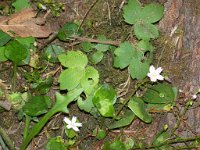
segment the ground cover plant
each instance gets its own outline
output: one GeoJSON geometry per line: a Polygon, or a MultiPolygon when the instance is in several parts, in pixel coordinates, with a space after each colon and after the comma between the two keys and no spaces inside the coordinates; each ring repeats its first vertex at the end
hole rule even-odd
{"type": "MultiPolygon", "coordinates": [[[[92,8],[99,2],[95,1],[90,7],[82,21],[67,22],[56,32],[48,40],[48,41],[39,48],[37,44],[37,33],[29,37],[24,36],[20,36],[19,28],[14,29],[8,27],[20,25],[20,21],[8,21],[7,28],[2,25],[0,33],[0,63],[8,63],[12,66],[11,83],[11,89],[0,79],[0,97],[5,100],[0,102],[1,111],[11,111],[11,107],[16,113],[18,119],[24,122],[23,139],[19,149],[25,150],[35,138],[39,136],[41,132],[50,121],[54,117],[58,114],[63,114],[62,122],[58,125],[63,127],[63,135],[50,136],[42,148],[47,150],[58,149],[64,149],[78,148],[81,142],[91,137],[98,141],[102,141],[100,148],[106,150],[153,149],[173,149],[174,145],[183,148],[197,148],[199,145],[200,135],[188,138],[181,137],[175,133],[188,109],[194,104],[200,90],[193,93],[188,97],[183,109],[179,114],[179,118],[174,127],[169,129],[167,124],[164,125],[162,130],[158,131],[151,143],[146,143],[130,136],[126,136],[125,130],[135,121],[139,121],[150,125],[155,119],[154,113],[159,112],[166,113],[172,111],[176,108],[176,103],[178,99],[178,89],[173,86],[164,70],[154,62],[155,54],[155,47],[152,41],[160,37],[160,33],[157,24],[162,18],[164,14],[164,6],[155,2],[144,4],[137,0],[129,0],[122,8],[121,18],[126,25],[130,27],[126,34],[128,36],[134,36],[134,42],[126,38],[120,41],[115,41],[103,35],[96,35],[97,38],[87,37],[84,34],[84,29],[83,24],[92,8]],[[128,78],[122,85],[122,89],[117,89],[114,83],[105,83],[102,79],[98,66],[105,58],[107,54],[111,56],[112,67],[120,72],[126,71],[128,78]],[[87,135],[83,138],[79,138],[83,129],[91,123],[89,122],[80,122],[85,118],[79,118],[78,114],[86,114],[98,120],[93,129],[88,131],[87,135]],[[27,86],[21,90],[17,89],[18,72],[22,72],[24,78],[27,86]],[[75,49],[69,49],[56,44],[52,42],[56,39],[63,43],[74,44],[75,49]],[[117,130],[121,132],[114,138],[109,137],[111,133],[117,130]],[[55,65],[59,67],[49,72],[49,68],[55,65]],[[73,115],[73,106],[79,109],[73,115]],[[41,65],[41,62],[45,62],[45,66],[41,65]],[[130,89],[130,84],[133,84],[130,89]]],[[[39,11],[51,10],[53,16],[59,16],[64,7],[63,2],[43,0],[34,3],[39,11]]],[[[15,145],[5,131],[0,126],[0,141],[2,149],[15,149],[15,145]]],[[[26,10],[32,14],[31,5],[27,0],[18,0],[12,3],[12,12],[18,12],[26,10]]],[[[49,30],[44,26],[34,23],[34,27],[41,31],[45,29],[45,34],[42,38],[50,36],[49,30]]],[[[27,21],[21,23],[27,29],[27,21]]]]}

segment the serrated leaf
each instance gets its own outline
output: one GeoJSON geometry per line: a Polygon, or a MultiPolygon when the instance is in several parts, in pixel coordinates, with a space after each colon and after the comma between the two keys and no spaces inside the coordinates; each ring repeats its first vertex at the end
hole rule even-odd
{"type": "Polygon", "coordinates": [[[55,44],[51,45],[49,45],[46,49],[45,47],[44,54],[44,58],[49,61],[54,63],[57,62],[58,62],[58,55],[59,55],[65,52],[65,49],[57,45],[53,45],[55,44]]]}
{"type": "Polygon", "coordinates": [[[65,41],[71,40],[69,39],[74,35],[81,35],[82,31],[81,30],[77,31],[79,27],[78,25],[72,22],[71,22],[64,24],[64,25],[59,31],[57,35],[60,40],[65,41]]]}
{"type": "Polygon", "coordinates": [[[140,2],[137,0],[129,0],[127,6],[126,4],[123,8],[123,16],[125,20],[125,22],[130,24],[134,24],[139,20],[142,18],[140,17],[142,9],[141,6],[140,2]]]}
{"type": "Polygon", "coordinates": [[[99,76],[98,72],[94,67],[90,66],[88,66],[85,70],[85,75],[81,80],[81,86],[83,89],[86,95],[88,95],[93,91],[94,87],[98,84],[99,80],[99,76]]]}
{"type": "Polygon", "coordinates": [[[156,26],[145,21],[138,21],[134,26],[134,33],[139,40],[141,39],[146,40],[154,39],[158,38],[159,34],[158,30],[156,26]]]}
{"type": "Polygon", "coordinates": [[[145,62],[142,62],[139,60],[135,58],[132,58],[131,62],[130,63],[129,69],[131,77],[134,79],[142,80],[143,79],[147,76],[147,74],[149,71],[149,66],[148,62],[144,61],[145,62]]]}
{"type": "Polygon", "coordinates": [[[51,99],[47,96],[32,96],[30,100],[24,105],[22,109],[23,109],[24,113],[25,113],[30,116],[38,116],[47,112],[48,112],[48,108],[50,107],[51,103],[51,99]]]}
{"type": "Polygon", "coordinates": [[[16,0],[16,2],[12,3],[12,6],[15,7],[15,12],[17,12],[25,8],[30,8],[31,7],[28,0],[16,0]]]}
{"type": "Polygon", "coordinates": [[[106,84],[103,85],[98,88],[100,89],[97,89],[95,93],[94,92],[93,103],[98,110],[102,116],[107,117],[113,117],[115,112],[113,104],[114,105],[116,101],[116,93],[114,89],[110,86],[106,84]]]}
{"type": "Polygon", "coordinates": [[[154,23],[160,20],[163,16],[164,11],[164,7],[161,5],[156,3],[152,3],[147,5],[143,8],[143,9],[140,15],[141,15],[141,19],[145,21],[150,23],[154,23]]]}
{"type": "Polygon", "coordinates": [[[25,46],[18,42],[19,41],[13,40],[15,41],[12,41],[6,45],[5,50],[5,56],[12,61],[17,64],[21,62],[22,60],[26,59],[26,58],[28,54],[28,50],[25,46]]]}
{"type": "Polygon", "coordinates": [[[148,103],[151,103],[156,104],[154,103],[161,104],[166,104],[171,103],[175,100],[176,96],[174,92],[172,87],[166,84],[158,84],[156,85],[155,85],[147,90],[143,97],[144,101],[148,103]]]}
{"type": "Polygon", "coordinates": [[[73,68],[77,67],[81,68],[85,68],[86,64],[87,66],[88,61],[87,56],[80,51],[70,51],[68,52],[66,53],[68,54],[62,54],[58,56],[58,58],[61,63],[64,67],[73,68]]]}
{"type": "Polygon", "coordinates": [[[80,83],[81,80],[85,73],[85,70],[81,68],[70,68],[65,70],[60,74],[59,79],[60,80],[58,80],[60,84],[60,89],[63,90],[67,89],[68,90],[72,90],[77,87],[80,83]]]}
{"type": "Polygon", "coordinates": [[[9,35],[1,30],[0,31],[0,46],[2,46],[6,44],[11,38],[9,35]]]}
{"type": "Polygon", "coordinates": [[[149,114],[146,110],[144,102],[141,98],[137,97],[132,97],[129,101],[128,106],[134,113],[135,115],[143,121],[147,123],[150,123],[152,120],[151,116],[149,114]]]}
{"type": "Polygon", "coordinates": [[[0,47],[0,62],[4,62],[4,61],[8,60],[5,56],[5,47],[0,47]]]}
{"type": "Polygon", "coordinates": [[[114,66],[118,68],[123,69],[129,65],[131,60],[132,59],[134,55],[134,51],[136,51],[136,50],[133,46],[133,45],[127,42],[123,42],[125,43],[120,44],[119,48],[117,48],[114,52],[115,56],[114,59],[114,66]]]}
{"type": "Polygon", "coordinates": [[[128,125],[131,124],[131,123],[133,120],[135,116],[135,114],[131,111],[127,111],[122,117],[120,120],[114,122],[107,127],[110,129],[120,128],[128,125]]]}
{"type": "Polygon", "coordinates": [[[96,51],[92,56],[91,60],[93,64],[97,64],[98,63],[102,60],[104,55],[103,52],[99,51],[96,51]]]}
{"type": "MultiPolygon", "coordinates": [[[[98,51],[105,52],[109,49],[110,45],[106,44],[98,44],[95,46],[93,47],[98,51]]],[[[98,40],[103,41],[107,41],[108,39],[103,35],[99,35],[97,38],[98,40]]]]}

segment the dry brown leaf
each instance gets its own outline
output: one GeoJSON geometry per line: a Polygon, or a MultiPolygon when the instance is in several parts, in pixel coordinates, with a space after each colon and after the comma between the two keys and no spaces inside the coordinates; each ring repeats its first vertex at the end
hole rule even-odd
{"type": "Polygon", "coordinates": [[[12,36],[9,31],[13,31],[15,34],[15,36],[26,37],[30,36],[39,38],[43,38],[48,37],[51,33],[52,32],[50,26],[43,24],[45,25],[40,25],[37,23],[39,20],[43,20],[45,18],[36,18],[36,12],[32,9],[28,8],[30,9],[25,9],[17,13],[11,15],[7,17],[0,17],[0,29],[12,36]]]}

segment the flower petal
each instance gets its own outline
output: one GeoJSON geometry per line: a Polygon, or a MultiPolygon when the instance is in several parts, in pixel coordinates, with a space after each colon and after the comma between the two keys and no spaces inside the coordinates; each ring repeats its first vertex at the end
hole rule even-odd
{"type": "Polygon", "coordinates": [[[160,80],[164,80],[164,77],[161,75],[157,75],[157,79],[160,80]]]}
{"type": "Polygon", "coordinates": [[[74,126],[73,125],[73,130],[78,132],[79,131],[78,127],[74,126]]]}
{"type": "Polygon", "coordinates": [[[74,125],[78,127],[82,127],[82,123],[74,123],[74,125]]]}
{"type": "Polygon", "coordinates": [[[77,118],[78,117],[74,116],[72,117],[72,121],[70,122],[75,123],[77,118]]]}
{"type": "Polygon", "coordinates": [[[155,68],[152,64],[149,69],[150,73],[155,72],[155,68]]]}
{"type": "Polygon", "coordinates": [[[71,124],[72,123],[71,120],[68,119],[70,118],[64,117],[64,122],[68,124],[71,124]]]}
{"type": "Polygon", "coordinates": [[[156,69],[156,72],[160,74],[161,73],[163,69],[160,67],[156,69]]]}

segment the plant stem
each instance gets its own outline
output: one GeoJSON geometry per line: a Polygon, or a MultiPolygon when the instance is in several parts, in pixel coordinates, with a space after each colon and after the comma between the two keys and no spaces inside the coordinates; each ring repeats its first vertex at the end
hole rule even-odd
{"type": "Polygon", "coordinates": [[[13,71],[12,84],[13,84],[12,89],[14,92],[16,89],[16,85],[17,73],[16,74],[17,70],[17,64],[13,62],[13,71]]]}
{"type": "Polygon", "coordinates": [[[3,128],[0,126],[0,135],[6,144],[9,148],[10,150],[14,150],[15,149],[14,146],[13,142],[11,140],[3,128]]]}
{"type": "Polygon", "coordinates": [[[31,117],[27,115],[25,115],[25,120],[26,118],[25,122],[25,126],[23,135],[23,139],[27,139],[26,138],[28,134],[29,127],[31,119],[31,117]]]}

